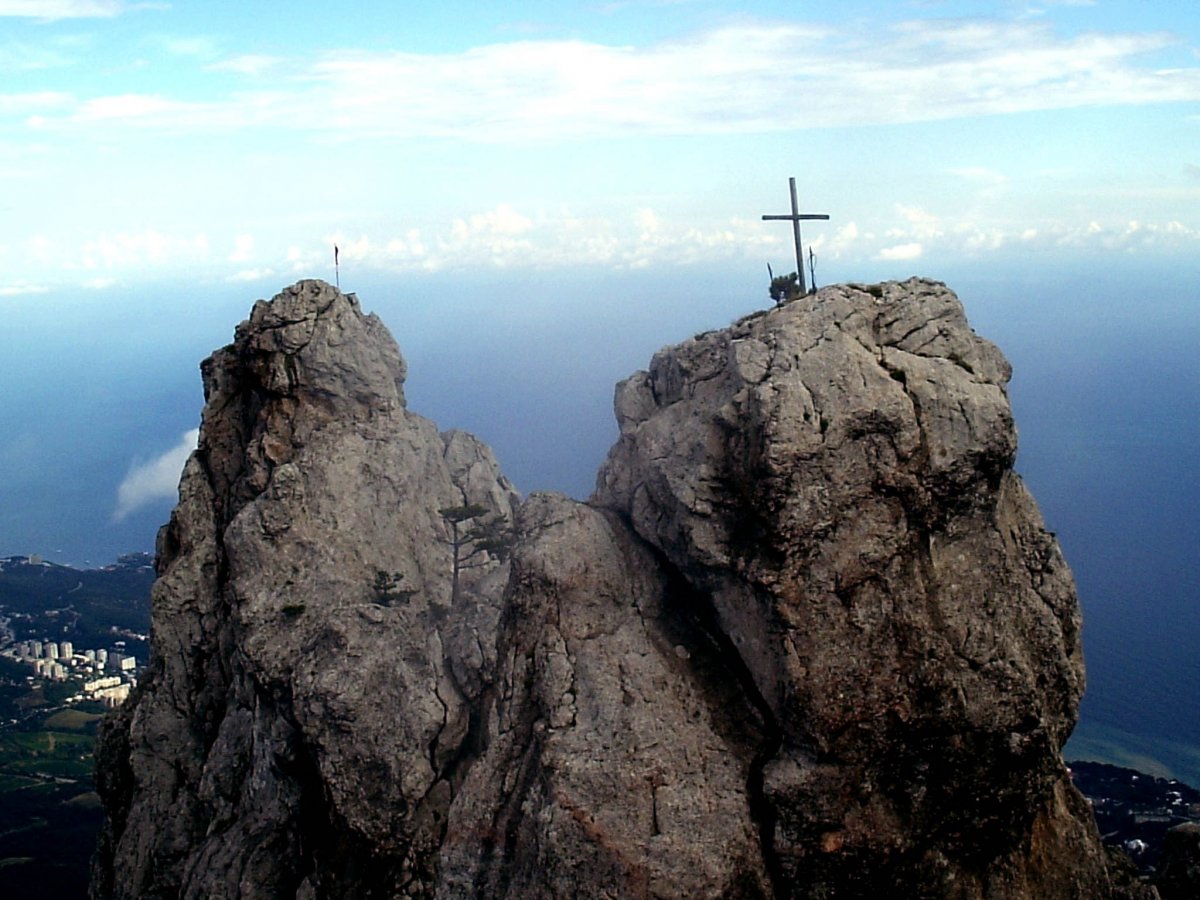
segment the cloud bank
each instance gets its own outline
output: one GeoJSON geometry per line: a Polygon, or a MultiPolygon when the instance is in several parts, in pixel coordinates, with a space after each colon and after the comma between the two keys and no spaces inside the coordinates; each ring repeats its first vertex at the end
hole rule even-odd
{"type": "Polygon", "coordinates": [[[194,429],[184,434],[176,446],[150,461],[133,465],[117,489],[117,502],[112,518],[114,523],[121,522],[138,509],[155,502],[174,499],[177,495],[178,483],[185,463],[197,445],[199,430],[194,429]]]}
{"type": "Polygon", "coordinates": [[[69,108],[36,120],[38,128],[87,128],[108,125],[178,131],[301,130],[339,138],[451,138],[486,143],[520,143],[646,135],[747,134],[810,128],[897,124],[1044,110],[1200,100],[1200,65],[1163,67],[1154,56],[1178,47],[1180,41],[1168,33],[1083,33],[1065,37],[1043,22],[986,20],[922,20],[895,24],[868,34],[796,23],[755,23],[711,29],[688,37],[639,47],[575,40],[529,40],[485,45],[458,52],[340,51],[323,53],[298,72],[290,60],[259,55],[232,56],[207,65],[215,90],[205,100],[140,93],[75,98],[69,108]],[[241,81],[237,88],[221,87],[231,75],[241,81]]]}
{"type": "MultiPolygon", "coordinates": [[[[683,266],[792,257],[791,231],[746,217],[717,218],[702,224],[670,218],[646,207],[623,217],[609,218],[556,211],[552,214],[503,205],[449,221],[440,229],[390,230],[387,225],[362,232],[335,231],[303,247],[269,235],[254,240],[254,259],[244,259],[245,242],[233,235],[225,252],[217,238],[203,235],[137,234],[100,235],[78,248],[50,248],[41,255],[64,254],[59,274],[90,290],[106,290],[123,283],[127,272],[164,271],[174,262],[216,269],[226,283],[258,283],[323,274],[332,281],[332,245],[340,247],[343,277],[355,271],[396,274],[441,272],[461,267],[467,259],[491,268],[546,270],[576,266],[602,266],[622,271],[658,266],[683,266]]],[[[897,204],[886,230],[852,219],[843,225],[807,228],[806,242],[825,263],[847,257],[896,262],[918,259],[971,258],[993,252],[1052,252],[1062,250],[1132,254],[1200,252],[1200,228],[1177,220],[1087,219],[1064,221],[1013,222],[956,210],[939,215],[919,207],[897,204]]],[[[44,293],[63,286],[0,278],[0,300],[44,293]]],[[[20,256],[38,256],[34,248],[22,244],[20,256]]]]}
{"type": "MultiPolygon", "coordinates": [[[[1159,31],[1068,32],[1042,20],[974,18],[846,25],[754,20],[635,45],[589,40],[523,39],[443,52],[366,49],[313,50],[303,66],[265,53],[220,55],[220,41],[163,41],[178,81],[142,78],[46,85],[0,86],[0,174],[19,184],[51,183],[76,167],[76,146],[110,146],[144,156],[147,183],[180,184],[178,206],[163,207],[148,188],[135,216],[76,216],[68,229],[50,216],[8,216],[0,247],[0,298],[45,291],[50,282],[104,287],[193,270],[242,284],[331,271],[331,244],[341,247],[343,264],[385,272],[433,272],[470,264],[509,269],[589,265],[634,268],[755,258],[789,248],[787,229],[761,225],[755,209],[733,205],[689,217],[669,208],[633,211],[632,204],[659,203],[656,190],[630,186],[626,209],[607,208],[582,192],[569,209],[520,198],[519,188],[497,183],[482,200],[433,214],[401,193],[381,212],[374,191],[388,191],[389,173],[365,200],[352,172],[345,196],[315,184],[336,183],[343,142],[360,143],[353,158],[383,167],[418,159],[443,143],[478,167],[521,172],[513,162],[531,148],[565,168],[575,146],[594,156],[611,144],[616,164],[625,139],[684,135],[717,163],[727,137],[954,120],[963,147],[950,146],[945,169],[924,175],[930,190],[900,190],[921,166],[915,159],[888,199],[925,203],[930,212],[902,206],[894,218],[844,208],[853,235],[815,227],[805,235],[819,254],[897,261],[1021,248],[1195,251],[1200,235],[1193,213],[1200,170],[1194,158],[1169,160],[1180,184],[1134,194],[1135,204],[1118,204],[1102,190],[1078,193],[1088,161],[1068,161],[1056,179],[1030,168],[1038,155],[1036,122],[1018,162],[985,147],[966,153],[978,117],[1046,110],[1200,103],[1200,59],[1184,39],[1159,31]],[[245,149],[244,161],[217,179],[207,159],[180,158],[181,180],[158,166],[195,134],[245,149]],[[314,199],[281,224],[257,211],[279,203],[259,173],[276,171],[271,156],[285,144],[290,150],[278,177],[296,179],[314,199]],[[211,219],[211,194],[228,191],[231,210],[211,219]],[[1050,206],[1037,184],[1066,197],[1050,206]]],[[[57,0],[43,7],[76,12],[143,9],[147,4],[57,0]]],[[[713,195],[740,191],[731,173],[720,174],[713,195]]],[[[0,0],[0,16],[33,5],[0,0]]],[[[881,158],[907,153],[901,140],[893,155],[880,135],[881,158]]],[[[1155,177],[1150,163],[1129,182],[1155,177]]],[[[852,200],[858,182],[842,187],[852,200]]],[[[750,164],[742,182],[758,177],[750,164]]],[[[862,133],[845,139],[861,147],[862,133]]]]}

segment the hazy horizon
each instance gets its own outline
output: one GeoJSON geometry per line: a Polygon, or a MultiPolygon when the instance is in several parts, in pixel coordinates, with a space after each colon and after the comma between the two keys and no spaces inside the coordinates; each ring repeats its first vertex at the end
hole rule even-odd
{"type": "MultiPolygon", "coordinates": [[[[1194,448],[1200,444],[1200,377],[1190,365],[1192,337],[1200,331],[1190,271],[1162,269],[1150,260],[1124,268],[1123,279],[1087,263],[1037,278],[1015,263],[993,268],[966,265],[942,278],[957,292],[977,333],[997,343],[1015,367],[1010,394],[1020,438],[1017,471],[1025,478],[1075,572],[1084,614],[1089,687],[1083,711],[1084,723],[1200,746],[1200,721],[1186,711],[1200,684],[1194,649],[1200,638],[1194,561],[1200,557],[1200,534],[1193,524],[1200,486],[1194,475],[1194,448]]],[[[551,488],[584,500],[617,430],[610,406],[615,382],[648,364],[653,351],[770,305],[765,276],[747,266],[684,281],[677,270],[625,274],[549,273],[541,278],[424,279],[357,285],[354,273],[345,273],[366,311],[378,313],[397,339],[409,365],[408,408],[446,428],[468,429],[494,447],[503,470],[523,493],[551,488]]],[[[152,469],[158,454],[138,452],[156,434],[163,457],[200,421],[200,359],[227,342],[258,296],[241,288],[199,286],[172,304],[156,292],[124,307],[140,307],[123,340],[135,347],[147,333],[170,328],[158,354],[125,354],[117,344],[62,356],[77,336],[30,324],[29,339],[17,343],[28,376],[24,389],[0,408],[0,428],[13,437],[5,463],[8,501],[0,515],[0,555],[38,553],[53,562],[99,567],[124,552],[153,549],[154,535],[174,504],[159,486],[121,521],[114,521],[120,487],[139,466],[152,469]],[[11,450],[31,447],[24,470],[11,450]]],[[[866,265],[850,282],[909,276],[866,265]]]]}
{"type": "Polygon", "coordinates": [[[409,407],[444,428],[466,428],[490,444],[516,486],[586,496],[616,430],[610,407],[615,382],[647,364],[654,350],[768,305],[766,267],[792,269],[791,229],[760,215],[787,211],[787,177],[796,176],[803,210],[832,217],[804,227],[820,284],[931,276],[958,292],[976,331],[997,343],[1015,367],[1010,393],[1022,444],[1018,464],[1078,577],[1090,674],[1085,720],[1200,744],[1197,586],[1199,386],[1190,348],[1200,331],[1200,19],[1189,6],[1124,0],[820,0],[816,2],[528,2],[519,9],[462,0],[398,13],[393,3],[364,2],[350,15],[300,0],[283,16],[220,0],[202,6],[128,0],[0,0],[0,191],[0,555],[39,553],[50,560],[98,567],[126,551],[151,550],[202,403],[198,362],[228,340],[253,303],[303,276],[333,280],[333,245],[341,247],[341,283],[392,329],[409,363],[409,407]]]}

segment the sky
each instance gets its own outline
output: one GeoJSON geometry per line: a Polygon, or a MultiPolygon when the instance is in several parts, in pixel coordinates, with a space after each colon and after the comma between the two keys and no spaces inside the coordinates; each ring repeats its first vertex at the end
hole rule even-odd
{"type": "MultiPolygon", "coordinates": [[[[253,303],[304,276],[338,280],[391,328],[409,361],[409,406],[444,426],[469,428],[489,442],[520,490],[557,489],[585,498],[614,434],[612,384],[647,363],[654,350],[768,305],[766,267],[795,268],[790,226],[760,216],[788,212],[788,177],[796,177],[802,210],[831,216],[803,227],[819,283],[931,276],[957,290],[977,331],[998,343],[1016,367],[1010,391],[1022,440],[1019,463],[1077,574],[1092,647],[1093,721],[1168,733],[1180,717],[1128,688],[1126,670],[1168,658],[1158,680],[1200,688],[1200,666],[1179,649],[1200,643],[1196,577],[1200,382],[1192,359],[1200,327],[1200,16],[1196,4],[1074,0],[764,2],[717,0],[398,4],[0,0],[0,555],[33,552],[76,565],[102,565],[124,551],[149,550],[174,501],[179,469],[194,443],[202,402],[197,363],[228,340],[253,303]]],[[[1200,717],[1183,729],[1200,746],[1200,717]]]]}
{"type": "Polygon", "coordinates": [[[152,278],[188,277],[265,287],[328,268],[334,239],[348,270],[388,273],[445,272],[481,265],[509,270],[594,265],[622,269],[763,258],[786,247],[787,226],[761,223],[760,214],[786,211],[786,177],[796,175],[806,210],[831,213],[831,223],[812,230],[813,246],[829,275],[861,260],[906,262],[1017,249],[1029,254],[1112,249],[1194,251],[1200,238],[1200,120],[1200,20],[1194,3],[1086,2],[634,2],[441,3],[414,10],[379,1],[346,5],[104,0],[0,0],[0,210],[0,297],[29,297],[61,288],[97,293],[99,301],[152,278]]]}

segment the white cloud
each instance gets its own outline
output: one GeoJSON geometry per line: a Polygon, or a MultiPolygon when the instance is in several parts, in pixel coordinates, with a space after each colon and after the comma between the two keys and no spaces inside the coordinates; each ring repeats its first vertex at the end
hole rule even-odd
{"type": "Polygon", "coordinates": [[[993,251],[998,250],[1007,242],[1008,237],[1004,232],[997,230],[975,230],[965,236],[962,240],[964,250],[970,254],[977,254],[983,251],[993,251]]]}
{"type": "MultiPolygon", "coordinates": [[[[745,217],[697,223],[693,218],[679,219],[648,208],[632,209],[624,219],[577,215],[566,209],[538,213],[502,206],[454,220],[437,233],[413,228],[397,233],[383,228],[351,237],[343,233],[330,234],[311,245],[256,249],[256,257],[271,264],[227,274],[229,281],[257,281],[284,274],[300,277],[319,275],[333,281],[332,243],[340,245],[343,277],[353,270],[393,273],[444,271],[471,264],[536,269],[597,265],[623,270],[770,259],[783,264],[794,259],[790,230],[745,217]]],[[[805,245],[813,249],[820,265],[836,260],[902,260],[976,257],[1014,248],[1032,252],[1067,246],[1095,250],[1167,250],[1196,247],[1200,231],[1178,221],[1148,222],[1084,222],[1079,224],[1006,222],[954,213],[934,213],[922,207],[897,205],[889,219],[893,226],[877,232],[855,220],[841,225],[813,222],[805,231],[805,245]]]]}
{"type": "MultiPolygon", "coordinates": [[[[0,262],[10,258],[58,273],[58,282],[0,281],[0,297],[42,293],[71,284],[101,290],[163,269],[199,268],[228,283],[257,283],[283,277],[323,277],[333,282],[332,245],[339,245],[342,276],[366,272],[394,274],[439,272],[472,265],[535,270],[598,265],[621,270],[769,260],[783,266],[794,259],[790,228],[748,217],[704,219],[642,207],[614,217],[578,214],[567,208],[535,210],[502,205],[446,221],[441,227],[395,229],[385,222],[352,234],[334,231],[307,243],[289,243],[266,232],[231,232],[211,238],[227,252],[211,254],[209,236],[154,231],[98,235],[82,240],[82,247],[40,236],[7,248],[0,243],[0,262]]],[[[1077,222],[984,215],[975,210],[894,204],[882,223],[878,219],[810,224],[804,229],[805,245],[814,250],[820,267],[836,260],[932,260],[983,256],[1003,251],[1038,252],[1067,248],[1099,252],[1195,252],[1200,250],[1200,230],[1186,218],[1100,219],[1077,222]]]]}
{"type": "Polygon", "coordinates": [[[426,247],[419,229],[409,229],[404,235],[392,237],[385,242],[385,253],[390,260],[406,260],[415,261],[423,259],[427,252],[426,247]]]}
{"type": "Polygon", "coordinates": [[[247,234],[239,234],[235,239],[235,246],[233,251],[228,258],[232,262],[245,262],[251,259],[253,255],[255,246],[254,236],[247,234]]]}
{"type": "Polygon", "coordinates": [[[165,121],[174,113],[194,108],[194,104],[184,104],[156,95],[134,94],[124,94],[94,98],[84,101],[77,109],[75,116],[78,120],[118,120],[126,122],[133,120],[165,121]]]}
{"type": "Polygon", "coordinates": [[[261,281],[275,276],[276,272],[271,268],[257,268],[241,270],[230,275],[225,280],[229,283],[248,283],[261,281]]]}
{"type": "Polygon", "coordinates": [[[46,286],[24,282],[19,282],[15,284],[0,285],[0,297],[7,297],[46,293],[49,290],[46,286]]]}
{"type": "Polygon", "coordinates": [[[1172,249],[1196,252],[1200,247],[1200,231],[1179,221],[1157,222],[1145,222],[1131,220],[1118,223],[1089,222],[1086,226],[1077,226],[1073,228],[1046,228],[1041,237],[1053,246],[1107,250],[1123,253],[1157,252],[1172,249]]]}
{"type": "Polygon", "coordinates": [[[888,235],[894,237],[909,236],[926,240],[939,237],[945,232],[940,217],[920,207],[912,207],[901,204],[896,204],[895,208],[898,218],[904,223],[900,226],[889,230],[888,235]]]}
{"type": "Polygon", "coordinates": [[[1200,67],[1158,68],[1149,57],[1176,44],[1174,37],[1158,33],[1086,33],[1061,37],[1049,25],[997,20],[920,20],[865,34],[775,22],[724,27],[644,47],[615,46],[583,41],[530,40],[488,45],[454,53],[338,51],[318,56],[299,70],[260,56],[236,56],[208,67],[252,76],[255,87],[198,101],[138,93],[87,98],[53,123],[62,128],[98,122],[172,130],[233,131],[262,128],[318,132],[337,140],[427,137],[492,142],[531,142],[646,134],[721,134],[771,132],[817,127],[905,123],[1041,110],[1200,100],[1200,67]],[[804,103],[781,102],[803,96],[804,103]]]}
{"type": "Polygon", "coordinates": [[[884,248],[879,251],[878,258],[882,260],[892,261],[917,259],[923,255],[923,247],[921,243],[913,242],[884,248]]]}
{"type": "Polygon", "coordinates": [[[203,36],[192,36],[190,37],[166,37],[161,39],[161,44],[164,50],[173,55],[183,57],[188,57],[209,60],[219,55],[216,42],[211,37],[203,36]]]}
{"type": "MultiPolygon", "coordinates": [[[[438,244],[441,254],[449,260],[461,259],[468,255],[487,260],[500,267],[526,262],[535,252],[535,246],[529,235],[534,226],[533,221],[506,204],[501,204],[493,210],[454,220],[447,235],[439,239],[438,244]]],[[[427,268],[430,259],[424,259],[427,268]]]]}
{"type": "Polygon", "coordinates": [[[645,233],[649,234],[657,231],[660,227],[660,222],[658,217],[652,209],[648,208],[643,208],[635,211],[634,216],[635,224],[645,233]]]}
{"type": "Polygon", "coordinates": [[[856,253],[860,254],[874,239],[873,235],[861,234],[856,222],[852,221],[839,227],[830,234],[826,231],[817,232],[810,237],[806,232],[806,246],[811,249],[818,259],[837,259],[856,253]]]}
{"type": "Polygon", "coordinates": [[[502,204],[495,209],[481,214],[472,215],[468,220],[460,219],[455,221],[453,228],[455,235],[464,238],[474,238],[482,235],[503,236],[515,236],[528,231],[532,225],[532,221],[517,212],[509,204],[502,204]]]}
{"type": "Polygon", "coordinates": [[[177,445],[159,456],[147,462],[134,464],[118,488],[116,506],[112,518],[118,524],[135,511],[149,504],[176,498],[179,480],[185,463],[197,445],[199,430],[194,429],[184,434],[177,445]]]}
{"type": "Polygon", "coordinates": [[[395,273],[440,271],[472,264],[539,269],[581,265],[604,265],[619,269],[643,268],[649,265],[687,265],[724,260],[752,258],[790,244],[790,230],[768,231],[759,220],[735,218],[697,226],[694,222],[671,220],[648,208],[632,210],[623,218],[577,215],[567,208],[533,213],[503,204],[492,209],[456,219],[438,233],[411,228],[399,233],[384,230],[351,238],[341,233],[328,235],[319,245],[281,249],[278,258],[287,260],[279,269],[297,275],[332,272],[331,245],[339,244],[344,276],[348,262],[365,269],[395,273]]]}
{"type": "MultiPolygon", "coordinates": [[[[939,220],[938,228],[930,228],[919,215],[911,226],[889,229],[885,236],[891,240],[882,247],[876,245],[872,235],[867,234],[851,248],[855,254],[880,260],[939,259],[954,257],[971,257],[1013,249],[1021,253],[1059,251],[1066,248],[1091,252],[1113,252],[1127,254],[1175,252],[1200,252],[1200,229],[1176,220],[1149,222],[1134,220],[1088,221],[1071,224],[1045,222],[1036,227],[1000,224],[966,219],[950,222],[939,220]]],[[[822,243],[819,238],[811,243],[819,251],[822,243]]]]}
{"type": "Polygon", "coordinates": [[[209,241],[205,234],[183,235],[148,230],[135,233],[102,234],[85,241],[80,252],[80,265],[87,269],[131,269],[168,264],[175,266],[190,263],[207,261],[209,256],[209,241]]]}

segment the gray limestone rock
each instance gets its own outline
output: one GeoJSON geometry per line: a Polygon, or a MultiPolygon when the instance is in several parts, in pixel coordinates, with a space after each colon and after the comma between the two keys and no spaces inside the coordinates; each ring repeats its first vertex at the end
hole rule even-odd
{"type": "Polygon", "coordinates": [[[431,880],[457,763],[470,734],[471,704],[494,667],[494,632],[507,565],[483,552],[463,569],[457,591],[445,509],[474,502],[509,521],[516,496],[486,447],[462,432],[441,436],[433,424],[404,409],[404,364],[394,342],[376,317],[362,315],[355,298],[310,280],[256,305],[231,345],[204,362],[206,403],[199,446],[181,479],[180,504],[160,536],[151,669],[126,713],[105,731],[101,762],[122,754],[123,792],[108,795],[112,814],[99,859],[96,896],[288,897],[303,889],[321,896],[420,893],[431,880]]]}
{"type": "Polygon", "coordinates": [[[1010,369],[994,346],[972,334],[957,298],[941,284],[916,280],[900,284],[832,287],[663,351],[616,390],[621,435],[599,475],[594,503],[621,514],[707,602],[763,697],[781,741],[762,773],[761,798],[773,823],[763,849],[774,866],[776,893],[796,896],[1099,897],[1109,890],[1098,841],[1060,760],[1059,749],[1072,729],[1083,684],[1078,609],[1070,572],[1012,466],[1017,442],[1005,389],[1010,369]],[[1073,866],[1061,867],[1068,847],[1073,866]]]}
{"type": "Polygon", "coordinates": [[[535,495],[521,509],[510,584],[499,644],[501,664],[488,723],[489,748],[471,770],[453,808],[442,852],[441,897],[483,896],[513,898],[601,896],[710,898],[769,895],[759,831],[746,790],[762,728],[705,632],[692,621],[684,599],[663,575],[654,556],[615,518],[560,496],[535,495]]]}
{"type": "Polygon", "coordinates": [[[1067,777],[1058,752],[1073,726],[1084,679],[1072,575],[1011,464],[1017,448],[1001,353],[971,332],[957,298],[940,283],[913,282],[831,287],[660,352],[615,392],[620,432],[588,504],[537,493],[521,506],[489,450],[465,432],[443,433],[404,407],[404,364],[392,338],[354,299],[319,281],[302,282],[255,308],[230,345],[204,363],[206,400],[200,445],[183,473],[179,505],[160,537],[151,670],[127,705],[105,724],[97,777],[110,815],[95,862],[94,898],[140,897],[743,897],[1132,898],[1110,878],[1089,811],[1067,777]]]}

